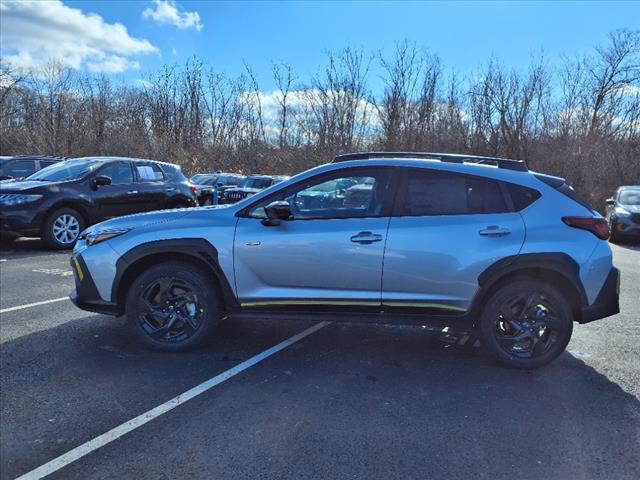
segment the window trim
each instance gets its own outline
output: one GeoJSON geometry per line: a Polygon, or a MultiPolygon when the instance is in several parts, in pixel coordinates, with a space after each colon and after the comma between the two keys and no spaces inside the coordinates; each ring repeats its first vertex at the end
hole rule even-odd
{"type": "Polygon", "coordinates": [[[277,196],[283,194],[285,190],[292,190],[304,184],[311,182],[321,183],[326,178],[327,180],[331,178],[346,172],[351,175],[353,171],[370,171],[374,170],[390,172],[389,179],[389,189],[390,195],[384,199],[384,203],[380,215],[370,216],[346,217],[334,217],[296,218],[283,221],[315,221],[361,219],[382,218],[386,218],[390,217],[394,207],[397,195],[398,173],[397,167],[389,166],[351,166],[347,167],[328,171],[303,179],[279,189],[236,212],[236,217],[257,220],[261,219],[249,216],[249,212],[262,202],[267,202],[277,196]]]}
{"type": "Polygon", "coordinates": [[[400,181],[397,189],[397,193],[391,214],[392,217],[397,218],[432,217],[457,216],[484,215],[491,215],[511,213],[515,211],[512,199],[508,192],[504,181],[477,175],[470,174],[437,169],[416,167],[401,167],[401,172],[399,172],[400,181]],[[481,213],[453,213],[422,215],[414,215],[402,214],[402,206],[408,194],[408,182],[410,171],[425,172],[428,174],[444,176],[447,175],[485,181],[492,182],[497,184],[504,201],[506,208],[505,212],[481,213]]]}
{"type": "Polygon", "coordinates": [[[123,185],[132,185],[136,183],[136,177],[131,165],[130,162],[116,161],[114,162],[108,162],[103,165],[98,169],[96,171],[94,177],[97,176],[102,175],[104,170],[110,166],[116,164],[123,164],[128,166],[132,174],[132,183],[113,183],[109,184],[114,186],[123,185]]]}

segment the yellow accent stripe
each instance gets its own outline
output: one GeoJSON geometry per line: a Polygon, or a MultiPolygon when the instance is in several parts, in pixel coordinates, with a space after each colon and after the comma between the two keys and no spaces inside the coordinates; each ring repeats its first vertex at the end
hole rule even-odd
{"type": "Polygon", "coordinates": [[[74,260],[74,264],[79,280],[82,281],[84,276],[80,265],[77,259],[75,257],[74,260]]]}

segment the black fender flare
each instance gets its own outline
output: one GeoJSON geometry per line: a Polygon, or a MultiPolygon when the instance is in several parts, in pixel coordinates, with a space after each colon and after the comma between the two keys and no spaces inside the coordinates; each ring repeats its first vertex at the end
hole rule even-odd
{"type": "Polygon", "coordinates": [[[166,255],[170,259],[177,254],[183,257],[188,257],[195,263],[205,266],[217,280],[224,305],[225,311],[236,311],[240,310],[240,305],[231,286],[218,261],[218,250],[209,242],[201,238],[187,238],[183,239],[170,239],[147,242],[134,247],[119,258],[116,263],[116,274],[113,281],[111,293],[111,301],[118,305],[118,311],[125,311],[121,295],[122,280],[130,281],[127,272],[131,273],[131,268],[140,261],[156,255],[166,255]]]}
{"type": "Polygon", "coordinates": [[[579,273],[580,268],[577,262],[567,254],[559,252],[552,252],[548,253],[530,253],[511,256],[503,258],[492,264],[479,275],[478,280],[479,288],[472,303],[470,311],[477,314],[487,294],[493,286],[506,277],[520,272],[535,270],[548,271],[561,277],[569,284],[573,286],[579,304],[577,308],[582,308],[588,305],[587,297],[579,273]]]}

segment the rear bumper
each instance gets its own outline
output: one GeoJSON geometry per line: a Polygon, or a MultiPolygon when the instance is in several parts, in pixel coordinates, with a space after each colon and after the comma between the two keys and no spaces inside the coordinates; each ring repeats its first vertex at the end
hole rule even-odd
{"type": "Polygon", "coordinates": [[[606,280],[597,297],[593,304],[581,309],[581,317],[578,322],[582,324],[615,315],[620,312],[619,303],[620,279],[620,271],[613,266],[606,280]]]}
{"type": "Polygon", "coordinates": [[[103,301],[100,296],[88,269],[84,261],[80,255],[71,257],[71,265],[74,276],[76,288],[69,296],[70,300],[79,308],[91,312],[117,316],[121,314],[118,307],[115,303],[103,301]]]}

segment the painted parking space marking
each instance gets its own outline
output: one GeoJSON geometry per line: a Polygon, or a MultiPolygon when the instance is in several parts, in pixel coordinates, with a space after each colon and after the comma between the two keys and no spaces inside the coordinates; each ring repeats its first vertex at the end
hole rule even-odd
{"type": "Polygon", "coordinates": [[[55,472],[75,461],[104,446],[171,410],[227,380],[317,331],[331,323],[326,321],[317,324],[246,360],[232,368],[223,372],[164,403],[106,432],[33,470],[21,476],[16,480],[36,480],[55,472]]]}
{"type": "Polygon", "coordinates": [[[0,309],[0,313],[6,313],[14,311],[49,304],[69,300],[68,296],[42,301],[17,306],[0,309]]]}
{"type": "Polygon", "coordinates": [[[74,273],[70,270],[69,270],[57,268],[50,269],[46,268],[36,268],[38,269],[33,269],[32,272],[37,273],[43,273],[48,275],[61,276],[70,276],[74,273]]]}

